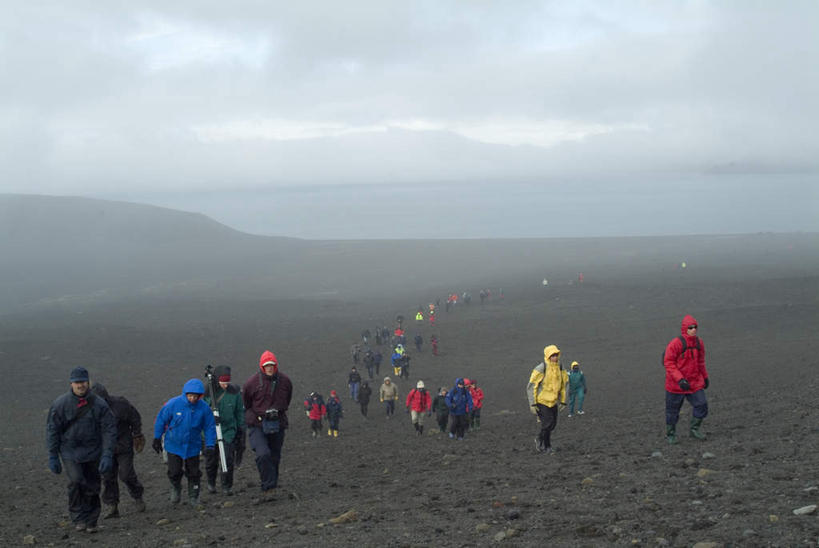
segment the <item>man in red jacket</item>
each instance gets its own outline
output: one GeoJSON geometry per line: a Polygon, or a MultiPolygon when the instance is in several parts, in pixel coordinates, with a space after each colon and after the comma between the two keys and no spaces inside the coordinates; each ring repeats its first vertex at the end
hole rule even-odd
{"type": "Polygon", "coordinates": [[[412,423],[418,436],[423,435],[423,418],[424,414],[429,412],[431,407],[431,397],[429,393],[426,389],[423,380],[417,382],[416,388],[410,391],[406,400],[406,407],[411,416],[412,423]]]}
{"type": "Polygon", "coordinates": [[[664,353],[663,363],[666,370],[666,435],[668,443],[673,444],[677,443],[676,434],[676,427],[683,402],[687,399],[693,408],[690,426],[690,435],[699,440],[705,440],[705,434],[700,430],[703,420],[708,415],[708,407],[705,392],[709,385],[709,379],[705,364],[705,349],[701,339],[697,336],[698,324],[693,316],[687,314],[682,320],[680,336],[676,337],[669,342],[664,353]]]}
{"type": "Polygon", "coordinates": [[[256,455],[255,460],[260,475],[262,496],[260,502],[270,501],[278,484],[279,466],[285,431],[288,427],[287,412],[292,396],[292,384],[289,378],[279,371],[277,358],[271,351],[265,351],[261,356],[259,364],[260,371],[249,378],[244,385],[242,391],[245,410],[245,422],[251,447],[256,455]]]}

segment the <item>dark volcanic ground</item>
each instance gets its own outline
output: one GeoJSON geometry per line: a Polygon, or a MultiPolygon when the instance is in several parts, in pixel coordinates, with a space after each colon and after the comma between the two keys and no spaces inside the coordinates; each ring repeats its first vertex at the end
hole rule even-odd
{"type": "MultiPolygon", "coordinates": [[[[387,282],[364,301],[189,299],[74,306],[0,317],[0,357],[4,379],[0,507],[6,518],[0,531],[3,546],[20,545],[29,534],[41,545],[158,546],[256,545],[481,546],[497,543],[515,546],[691,545],[708,541],[727,546],[816,546],[819,539],[819,514],[794,516],[793,509],[819,503],[819,427],[817,357],[819,353],[819,272],[796,254],[790,261],[764,267],[727,269],[717,262],[661,271],[625,261],[616,271],[586,271],[583,287],[556,278],[544,289],[541,272],[486,281],[504,289],[505,298],[480,306],[476,288],[442,283],[459,277],[450,271],[419,282],[415,297],[410,286],[391,298],[387,282]],[[149,447],[135,461],[146,490],[147,513],[137,515],[125,493],[121,519],[104,521],[97,535],[77,534],[67,524],[66,478],[48,473],[44,445],[46,411],[51,401],[68,388],[68,370],[81,363],[114,394],[127,396],[142,412],[148,438],[160,404],[180,392],[184,380],[202,375],[205,363],[229,363],[238,383],[256,372],[259,354],[273,349],[295,387],[276,502],[253,505],[258,486],[252,451],[237,474],[235,497],[203,494],[203,509],[170,505],[164,465],[149,447]],[[366,420],[348,398],[339,439],[312,439],[300,403],[310,390],[346,392],[350,347],[362,329],[391,322],[398,313],[410,318],[418,306],[453,291],[473,291],[473,304],[439,315],[440,356],[413,353],[411,380],[397,381],[402,399],[419,378],[434,389],[464,375],[477,379],[486,394],[482,428],[460,443],[430,432],[419,439],[403,411],[386,421],[376,398],[366,420]],[[705,443],[683,436],[678,447],[664,443],[662,350],[687,312],[698,318],[711,380],[705,443]],[[524,387],[546,344],[560,346],[564,364],[579,360],[590,384],[585,416],[568,419],[562,412],[553,439],[559,451],[549,457],[534,453],[535,419],[528,413],[524,387]],[[334,526],[328,520],[352,509],[358,520],[334,526]]],[[[427,341],[432,331],[426,324],[419,329],[427,341]]],[[[681,426],[691,412],[685,404],[681,426]]]]}

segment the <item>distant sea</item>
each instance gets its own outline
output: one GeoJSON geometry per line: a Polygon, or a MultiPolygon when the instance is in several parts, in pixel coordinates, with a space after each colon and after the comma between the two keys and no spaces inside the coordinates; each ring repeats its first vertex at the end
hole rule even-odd
{"type": "Polygon", "coordinates": [[[119,193],[95,196],[102,198],[138,202],[201,213],[243,232],[314,239],[409,239],[640,236],[694,234],[723,234],[769,232],[819,232],[819,173],[781,174],[729,174],[570,179],[519,183],[421,183],[414,185],[346,185],[280,186],[257,190],[238,189],[207,192],[119,193]]]}

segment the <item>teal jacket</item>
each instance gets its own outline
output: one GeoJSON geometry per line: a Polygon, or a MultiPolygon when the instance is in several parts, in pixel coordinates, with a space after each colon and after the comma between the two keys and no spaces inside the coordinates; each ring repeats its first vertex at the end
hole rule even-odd
{"type": "Polygon", "coordinates": [[[581,387],[585,393],[586,389],[586,383],[584,375],[578,367],[577,369],[572,369],[568,374],[569,393],[576,393],[581,387]]]}
{"type": "MultiPolygon", "coordinates": [[[[243,426],[244,420],[244,407],[239,386],[230,383],[225,391],[221,387],[217,387],[216,396],[217,408],[219,412],[222,436],[225,443],[231,443],[236,436],[239,429],[243,426]]],[[[208,388],[208,392],[203,399],[210,406],[213,400],[208,388]]]]}

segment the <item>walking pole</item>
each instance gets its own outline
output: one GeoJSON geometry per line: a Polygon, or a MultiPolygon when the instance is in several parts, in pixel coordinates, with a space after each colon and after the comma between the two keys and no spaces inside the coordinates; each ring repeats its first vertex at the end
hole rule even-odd
{"type": "Polygon", "coordinates": [[[217,442],[219,453],[221,469],[223,473],[227,473],[228,470],[224,444],[220,422],[220,417],[216,400],[216,390],[218,386],[218,382],[213,373],[213,369],[212,365],[207,365],[205,375],[210,385],[211,397],[211,401],[210,406],[215,419],[215,426],[217,438],[217,442]]]}

